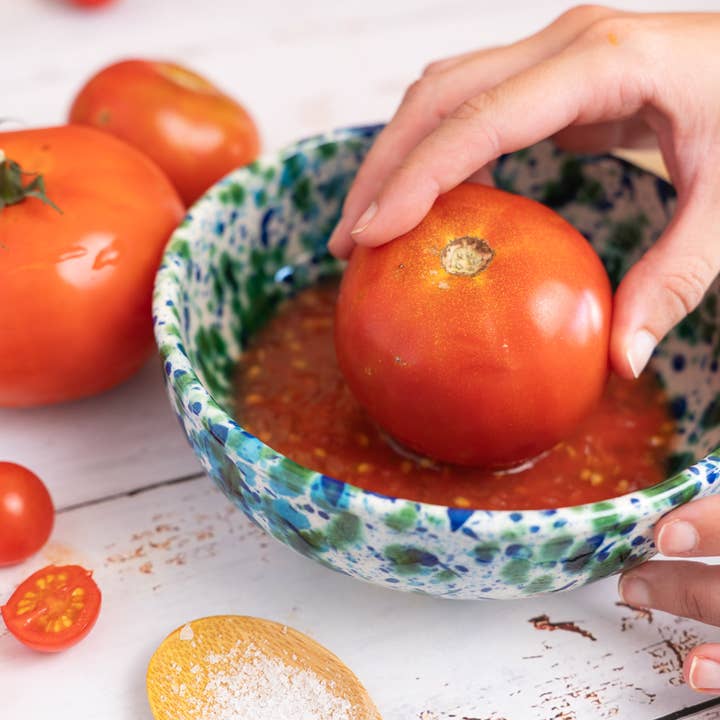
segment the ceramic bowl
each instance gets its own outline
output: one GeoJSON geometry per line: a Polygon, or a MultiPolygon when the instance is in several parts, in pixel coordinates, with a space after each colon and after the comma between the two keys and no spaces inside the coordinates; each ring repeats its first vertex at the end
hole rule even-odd
{"type": "MultiPolygon", "coordinates": [[[[719,308],[720,284],[716,283],[695,313],[679,324],[657,350],[652,363],[666,387],[678,426],[666,481],[651,488],[598,503],[538,511],[491,511],[455,508],[381,496],[297,465],[243,429],[231,416],[233,369],[249,337],[267,320],[280,299],[340,268],[324,248],[350,183],[379,128],[351,128],[304,140],[227,176],[196,204],[169,243],[157,277],[154,301],[155,330],[170,398],[185,433],[208,474],[249,518],[278,540],[327,567],[385,587],[455,598],[515,598],[568,590],[631,567],[653,555],[652,527],[665,512],[694,498],[711,494],[720,486],[719,308]]],[[[673,212],[675,194],[665,181],[613,157],[579,157],[562,153],[547,142],[500,159],[495,175],[498,186],[538,199],[556,209],[589,238],[601,256],[614,283],[663,230],[673,212]]]]}

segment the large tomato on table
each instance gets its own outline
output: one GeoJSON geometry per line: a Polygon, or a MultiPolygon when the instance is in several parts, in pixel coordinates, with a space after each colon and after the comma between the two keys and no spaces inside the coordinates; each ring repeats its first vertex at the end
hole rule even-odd
{"type": "Polygon", "coordinates": [[[255,160],[259,149],[259,135],[253,120],[242,106],[199,75],[188,69],[173,63],[133,59],[115,63],[101,70],[84,85],[73,102],[69,117],[71,122],[92,125],[129,142],[147,154],[164,170],[175,185],[186,204],[191,204],[215,182],[232,170],[255,160]]]}
{"type": "Polygon", "coordinates": [[[482,185],[466,183],[440,197],[422,223],[407,234],[380,248],[355,247],[342,281],[336,316],[336,347],[339,364],[351,390],[373,419],[400,443],[415,452],[445,462],[465,465],[508,466],[533,457],[568,435],[600,398],[607,380],[611,289],[604,267],[587,241],[559,215],[532,200],[482,185]]]}
{"type": "Polygon", "coordinates": [[[154,277],[165,242],[184,214],[182,202],[167,178],[153,162],[129,145],[93,129],[76,126],[0,133],[0,147],[6,159],[0,165],[0,406],[28,406],[56,402],[93,394],[113,386],[136,371],[153,351],[151,300],[154,277]],[[56,207],[40,201],[39,176],[43,177],[47,196],[56,207]],[[20,175],[18,165],[30,175],[20,175]]]}

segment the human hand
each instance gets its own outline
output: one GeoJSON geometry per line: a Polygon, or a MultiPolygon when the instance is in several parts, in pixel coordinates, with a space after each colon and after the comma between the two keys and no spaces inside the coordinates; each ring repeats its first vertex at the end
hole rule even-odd
{"type": "MultiPolygon", "coordinates": [[[[720,568],[697,562],[681,561],[651,561],[625,573],[619,582],[619,592],[624,602],[635,607],[658,609],[714,625],[720,626],[720,568]]],[[[720,555],[720,497],[708,497],[687,504],[673,511],[659,522],[655,530],[655,542],[660,552],[668,556],[689,557],[720,555]]],[[[720,643],[707,643],[694,648],[684,660],[684,676],[689,686],[698,691],[720,694],[720,643]]]]}
{"type": "Polygon", "coordinates": [[[377,247],[419,224],[437,196],[470,177],[474,179],[496,158],[551,136],[562,146],[577,151],[599,152],[618,147],[638,147],[657,140],[678,195],[677,211],[664,234],[624,278],[616,294],[610,352],[612,367],[623,377],[639,376],[659,339],[697,305],[720,268],[720,242],[715,236],[720,223],[720,186],[715,177],[720,154],[720,61],[720,14],[650,14],[628,13],[597,6],[581,6],[566,13],[542,31],[511,45],[467,54],[429,65],[420,80],[411,86],[391,122],[379,136],[361,168],[344,205],[342,217],[328,245],[336,256],[347,257],[355,243],[377,247]]]}

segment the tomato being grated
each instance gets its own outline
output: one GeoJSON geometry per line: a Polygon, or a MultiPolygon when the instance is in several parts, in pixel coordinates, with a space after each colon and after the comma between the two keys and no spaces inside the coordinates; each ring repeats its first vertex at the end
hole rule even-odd
{"type": "Polygon", "coordinates": [[[99,613],[101,602],[101,594],[89,571],[77,565],[62,566],[48,566],[28,577],[15,591],[2,609],[2,614],[9,631],[26,646],[42,652],[58,652],[76,644],[88,634],[94,625],[99,613]]]}
{"type": "Polygon", "coordinates": [[[646,371],[637,382],[611,377],[600,404],[577,428],[573,436],[558,444],[528,467],[498,474],[484,469],[451,467],[401,453],[370,421],[348,391],[336,362],[333,343],[333,319],[337,294],[337,284],[328,282],[305,290],[284,304],[251,344],[238,368],[236,414],[243,426],[278,451],[302,465],[369,490],[397,497],[452,506],[488,509],[535,509],[560,507],[598,501],[656,484],[665,478],[665,462],[675,427],[668,410],[668,401],[655,376],[646,371]]]}

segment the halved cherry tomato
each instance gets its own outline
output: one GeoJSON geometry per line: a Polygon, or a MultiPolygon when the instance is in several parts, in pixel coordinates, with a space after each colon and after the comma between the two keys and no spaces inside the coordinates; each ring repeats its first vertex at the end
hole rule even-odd
{"type": "Polygon", "coordinates": [[[215,182],[232,170],[255,160],[259,149],[259,135],[255,124],[245,108],[197,73],[174,63],[134,59],[116,63],[102,69],[88,81],[75,98],[68,117],[71,123],[91,125],[128,142],[147,154],[169,176],[186,204],[191,204],[215,182]]]}
{"type": "Polygon", "coordinates": [[[46,542],[52,530],[54,522],[54,508],[49,492],[39,477],[26,468],[11,462],[0,462],[0,566],[19,563],[38,551],[46,542]]]}
{"type": "Polygon", "coordinates": [[[101,603],[101,592],[91,576],[91,572],[77,565],[62,566],[48,566],[28,577],[15,591],[2,609],[2,615],[9,631],[21,642],[32,649],[43,652],[57,652],[67,649],[85,637],[93,627],[99,614],[101,603]]]}

